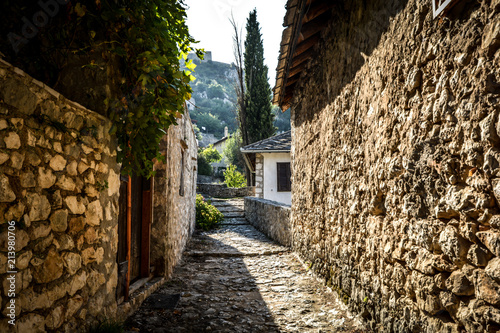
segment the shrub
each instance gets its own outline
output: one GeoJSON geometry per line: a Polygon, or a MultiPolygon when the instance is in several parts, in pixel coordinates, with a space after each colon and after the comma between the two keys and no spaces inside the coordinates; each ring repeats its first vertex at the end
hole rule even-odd
{"type": "Polygon", "coordinates": [[[222,213],[218,209],[212,205],[210,201],[206,201],[202,195],[198,194],[196,196],[196,223],[201,229],[205,230],[209,230],[215,228],[220,223],[221,223],[224,217],[222,213]]]}
{"type": "Polygon", "coordinates": [[[231,187],[240,188],[245,186],[246,185],[246,181],[245,176],[238,171],[236,170],[236,166],[232,164],[230,164],[226,170],[224,172],[224,183],[228,186],[226,187],[231,187]]]}
{"type": "Polygon", "coordinates": [[[217,162],[221,160],[221,156],[217,150],[210,145],[203,149],[199,149],[198,154],[198,173],[202,175],[213,176],[213,169],[210,163],[217,162]]]}

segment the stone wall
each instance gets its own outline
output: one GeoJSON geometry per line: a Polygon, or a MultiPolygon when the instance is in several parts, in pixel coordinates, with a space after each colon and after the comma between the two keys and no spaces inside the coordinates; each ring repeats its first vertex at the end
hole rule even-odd
{"type": "Polygon", "coordinates": [[[433,19],[431,0],[389,0],[337,2],[333,10],[334,18],[322,33],[322,39],[316,49],[318,56],[311,61],[297,86],[292,108],[293,138],[292,227],[293,245],[327,283],[338,290],[352,310],[362,314],[377,332],[457,332],[464,329],[470,332],[495,332],[500,330],[500,134],[499,112],[500,74],[500,1],[460,1],[444,19],[433,19]]]}
{"type": "Polygon", "coordinates": [[[262,155],[257,153],[255,159],[255,196],[259,198],[263,198],[264,194],[264,172],[263,163],[264,159],[262,155]]]}
{"type": "Polygon", "coordinates": [[[195,217],[195,206],[197,174],[197,148],[196,138],[187,109],[184,115],[177,126],[170,127],[166,136],[162,139],[160,147],[166,157],[165,163],[156,163],[155,168],[156,174],[154,179],[153,212],[153,218],[151,238],[151,262],[156,268],[155,274],[169,277],[179,259],[186,244],[194,229],[195,217]]]}
{"type": "Polygon", "coordinates": [[[245,213],[245,218],[249,223],[272,239],[283,245],[290,246],[292,243],[290,228],[290,206],[278,202],[252,197],[244,197],[245,213]]]}
{"type": "Polygon", "coordinates": [[[215,184],[197,183],[197,192],[211,196],[217,198],[231,198],[238,197],[253,196],[255,191],[255,187],[232,188],[228,188],[226,184],[215,184]]]}
{"type": "Polygon", "coordinates": [[[114,317],[117,306],[116,301],[117,267],[116,260],[119,181],[119,166],[116,162],[116,144],[108,134],[110,123],[107,119],[71,101],[0,59],[0,283],[2,283],[0,332],[32,332],[57,331],[73,332],[83,330],[86,321],[114,317]],[[8,221],[15,221],[15,267],[8,267],[8,221]],[[15,300],[16,326],[8,325],[11,300],[15,300]],[[9,294],[12,274],[15,281],[15,297],[9,294]],[[6,271],[18,271],[11,274],[6,271]]]}

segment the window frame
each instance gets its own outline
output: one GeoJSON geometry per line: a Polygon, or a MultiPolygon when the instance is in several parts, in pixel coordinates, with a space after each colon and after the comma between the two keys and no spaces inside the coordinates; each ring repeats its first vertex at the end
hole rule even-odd
{"type": "Polygon", "coordinates": [[[289,162],[277,162],[276,164],[277,186],[277,192],[291,192],[291,163],[289,162]],[[285,183],[286,184],[281,184],[281,183],[280,179],[283,177],[280,177],[280,171],[283,170],[283,166],[288,166],[281,172],[285,172],[284,178],[285,177],[286,178],[285,183]]]}

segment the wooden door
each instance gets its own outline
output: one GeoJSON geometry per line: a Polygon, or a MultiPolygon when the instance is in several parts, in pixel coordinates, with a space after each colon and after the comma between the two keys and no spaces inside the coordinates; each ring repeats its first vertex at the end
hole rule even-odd
{"type": "Polygon", "coordinates": [[[128,299],[129,289],[130,285],[140,278],[149,276],[150,254],[150,233],[152,213],[152,194],[151,187],[152,179],[149,180],[139,176],[121,177],[120,191],[118,226],[118,235],[119,241],[117,259],[119,266],[119,285],[117,289],[118,298],[123,296],[126,301],[128,299]]]}

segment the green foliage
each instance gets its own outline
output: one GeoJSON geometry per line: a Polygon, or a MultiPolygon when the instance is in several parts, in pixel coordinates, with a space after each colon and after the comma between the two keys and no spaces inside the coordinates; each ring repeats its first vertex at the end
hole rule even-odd
{"type": "Polygon", "coordinates": [[[226,142],[226,146],[224,147],[223,154],[224,159],[226,164],[232,164],[236,166],[238,171],[243,172],[244,170],[244,161],[243,156],[240,150],[242,143],[241,135],[239,131],[238,131],[230,137],[226,142]]]}
{"type": "Polygon", "coordinates": [[[210,201],[206,201],[202,195],[198,194],[196,196],[196,223],[201,229],[205,230],[209,230],[214,228],[221,223],[224,217],[222,213],[218,209],[212,205],[210,201]]]}
{"type": "Polygon", "coordinates": [[[218,151],[214,148],[213,149],[213,145],[210,145],[202,150],[201,148],[199,154],[204,156],[209,163],[218,162],[220,161],[222,157],[218,151]]]}
{"type": "Polygon", "coordinates": [[[205,156],[201,155],[198,155],[197,162],[197,166],[198,174],[202,175],[211,176],[213,175],[213,169],[210,163],[206,160],[205,156]]]}
{"type": "Polygon", "coordinates": [[[224,182],[227,186],[228,187],[238,188],[245,187],[246,183],[246,180],[244,175],[238,171],[236,170],[236,166],[231,164],[230,164],[226,170],[224,172],[224,182]]]}
{"type": "Polygon", "coordinates": [[[269,137],[274,135],[276,129],[273,124],[274,120],[274,115],[271,111],[271,91],[268,79],[268,69],[264,62],[262,37],[257,19],[257,14],[255,8],[250,14],[247,20],[244,58],[246,94],[245,92],[246,113],[246,118],[245,129],[247,132],[249,142],[247,144],[255,142],[269,137]]]}
{"type": "MultiPolygon", "coordinates": [[[[175,125],[184,111],[184,104],[191,96],[190,82],[194,79],[191,73],[195,65],[188,60],[185,68],[180,68],[180,59],[185,58],[190,51],[195,40],[190,36],[186,22],[185,6],[182,0],[92,1],[75,0],[61,6],[62,1],[51,1],[57,8],[57,13],[51,16],[45,24],[30,37],[22,38],[23,17],[31,18],[41,8],[28,0],[3,0],[0,15],[3,24],[0,28],[0,34],[5,37],[11,32],[17,33],[20,41],[15,48],[10,38],[0,39],[0,49],[9,61],[56,89],[61,75],[76,74],[83,69],[90,73],[85,79],[95,77],[96,83],[104,85],[101,79],[106,78],[110,93],[78,95],[78,77],[75,81],[75,94],[85,100],[78,101],[85,105],[99,106],[114,123],[110,133],[116,135],[120,148],[117,152],[117,158],[126,174],[133,173],[148,177],[153,174],[153,159],[164,160],[159,151],[159,142],[170,125],[175,125]],[[75,66],[81,59],[91,59],[88,64],[75,66]]],[[[203,50],[194,50],[202,57],[203,50]]],[[[68,98],[72,99],[70,87],[69,91],[68,98]]]]}
{"type": "Polygon", "coordinates": [[[120,333],[124,332],[124,327],[123,323],[114,321],[106,320],[98,324],[93,326],[89,329],[88,333],[120,333]]]}
{"type": "Polygon", "coordinates": [[[195,101],[196,108],[191,113],[191,118],[197,121],[198,127],[206,127],[206,132],[213,134],[217,137],[222,137],[224,132],[224,127],[227,126],[230,132],[234,132],[238,127],[237,116],[234,104],[236,97],[234,87],[235,65],[212,61],[202,62],[195,60],[196,67],[195,71],[196,80],[190,84],[194,92],[192,94],[195,101]]]}
{"type": "Polygon", "coordinates": [[[280,108],[276,106],[272,106],[272,111],[275,116],[274,125],[277,129],[277,131],[283,132],[288,131],[291,129],[290,116],[291,112],[289,108],[284,112],[282,112],[280,108]]]}
{"type": "Polygon", "coordinates": [[[203,149],[198,149],[198,174],[210,176],[213,175],[213,169],[210,163],[218,162],[222,158],[219,152],[211,145],[203,149]]]}

